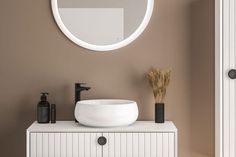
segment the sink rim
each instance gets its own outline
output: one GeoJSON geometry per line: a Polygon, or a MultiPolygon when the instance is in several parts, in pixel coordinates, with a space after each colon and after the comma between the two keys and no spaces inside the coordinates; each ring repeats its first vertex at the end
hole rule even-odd
{"type": "Polygon", "coordinates": [[[136,104],[136,102],[131,100],[123,99],[90,99],[86,100],[82,100],[77,102],[77,104],[92,105],[96,106],[98,105],[102,105],[113,106],[111,105],[118,106],[129,105],[136,104]]]}

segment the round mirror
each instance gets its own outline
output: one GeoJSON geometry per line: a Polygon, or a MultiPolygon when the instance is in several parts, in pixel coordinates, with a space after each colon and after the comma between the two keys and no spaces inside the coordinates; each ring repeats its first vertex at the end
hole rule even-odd
{"type": "Polygon", "coordinates": [[[117,49],[123,47],[127,45],[133,41],[143,32],[147,25],[151,17],[153,9],[154,0],[52,0],[52,9],[55,20],[59,27],[66,36],[71,40],[77,44],[85,48],[98,51],[105,51],[117,49]]]}

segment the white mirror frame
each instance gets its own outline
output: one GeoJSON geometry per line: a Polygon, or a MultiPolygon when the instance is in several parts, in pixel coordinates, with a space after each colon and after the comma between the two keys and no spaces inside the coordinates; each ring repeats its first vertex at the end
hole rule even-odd
{"type": "Polygon", "coordinates": [[[147,5],[147,9],[143,20],[139,27],[138,27],[134,33],[127,38],[115,44],[109,45],[103,45],[105,46],[90,44],[79,39],[72,34],[66,27],[62,21],[62,20],[59,14],[58,8],[58,4],[57,1],[59,0],[51,0],[51,5],[54,18],[57,24],[63,33],[71,40],[78,45],[85,48],[96,51],[108,51],[117,49],[125,46],[129,44],[135,40],[143,32],[147,26],[150,20],[153,10],[154,4],[154,0],[146,0],[148,1],[147,5]]]}

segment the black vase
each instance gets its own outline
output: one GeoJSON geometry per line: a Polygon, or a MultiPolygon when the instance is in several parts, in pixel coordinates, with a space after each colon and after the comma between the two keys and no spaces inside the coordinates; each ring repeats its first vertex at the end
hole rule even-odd
{"type": "Polygon", "coordinates": [[[155,123],[164,123],[165,119],[164,121],[164,103],[155,103],[155,123]]]}

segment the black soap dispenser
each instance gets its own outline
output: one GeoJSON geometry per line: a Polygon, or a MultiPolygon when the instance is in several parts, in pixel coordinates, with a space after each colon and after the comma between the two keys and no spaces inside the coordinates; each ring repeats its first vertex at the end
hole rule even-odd
{"type": "Polygon", "coordinates": [[[47,97],[48,93],[44,93],[46,92],[40,94],[42,94],[41,96],[41,100],[38,104],[37,109],[37,119],[38,123],[49,123],[50,119],[50,105],[48,101],[47,102],[47,97]]]}

